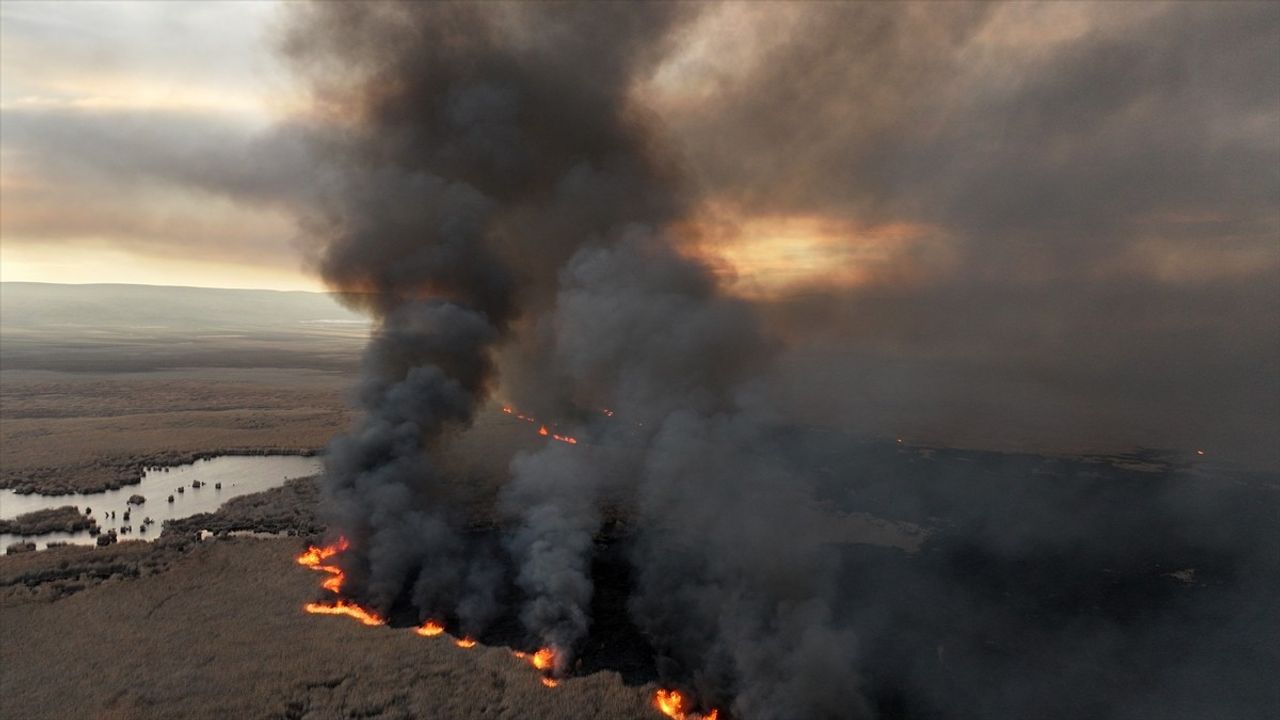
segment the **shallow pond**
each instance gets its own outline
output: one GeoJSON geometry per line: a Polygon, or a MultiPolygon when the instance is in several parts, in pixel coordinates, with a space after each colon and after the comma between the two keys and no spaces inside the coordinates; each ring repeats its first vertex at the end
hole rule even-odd
{"type": "MultiPolygon", "coordinates": [[[[127,524],[133,527],[132,533],[120,535],[120,539],[152,539],[159,536],[163,521],[217,510],[223,502],[235,497],[258,492],[282,485],[288,479],[317,475],[321,470],[322,458],[287,455],[220,456],[185,465],[146,470],[140,483],[98,493],[49,496],[35,494],[21,495],[9,490],[0,491],[0,518],[9,519],[37,510],[74,505],[83,513],[88,507],[103,533],[127,524]],[[126,505],[127,500],[134,494],[144,496],[146,503],[135,506],[126,505]],[[148,517],[156,522],[142,531],[143,520],[148,517]],[[195,489],[192,484],[197,481],[204,486],[195,489]],[[129,521],[124,519],[126,511],[130,513],[129,521]],[[166,501],[171,494],[174,502],[166,501]]],[[[86,531],[73,533],[58,532],[26,537],[0,533],[0,553],[11,544],[23,539],[34,542],[43,550],[49,541],[92,544],[97,540],[86,531]]]]}

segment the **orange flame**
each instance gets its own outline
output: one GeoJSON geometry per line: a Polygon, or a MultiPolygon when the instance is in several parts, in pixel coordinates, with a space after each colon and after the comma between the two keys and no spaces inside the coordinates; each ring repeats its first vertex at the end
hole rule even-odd
{"type": "MultiPolygon", "coordinates": [[[[544,647],[531,654],[519,651],[512,651],[513,656],[526,661],[535,668],[544,673],[548,673],[553,669],[555,662],[555,653],[552,648],[544,647]]],[[[559,681],[548,674],[544,674],[540,681],[548,688],[558,687],[559,681]]]]}
{"type": "Polygon", "coordinates": [[[686,697],[677,690],[657,689],[654,698],[654,705],[662,713],[673,720],[718,720],[718,709],[713,709],[705,714],[700,714],[689,711],[686,707],[686,697]]]}
{"type": "MultiPolygon", "coordinates": [[[[539,436],[549,437],[555,440],[569,444],[574,445],[578,443],[577,439],[570,436],[562,435],[554,433],[549,429],[547,425],[538,423],[533,417],[527,416],[517,412],[510,406],[503,406],[501,409],[503,413],[511,415],[520,420],[539,425],[538,432],[539,436]]],[[[613,411],[606,411],[610,416],[613,411]]]]}
{"type": "Polygon", "coordinates": [[[444,632],[443,626],[430,619],[414,630],[416,634],[425,637],[432,637],[440,635],[444,632]]]}
{"type": "Polygon", "coordinates": [[[456,640],[455,644],[461,648],[468,649],[473,647],[477,644],[475,640],[469,637],[465,637],[460,639],[456,640]]]}
{"type": "Polygon", "coordinates": [[[322,588],[333,593],[340,593],[344,580],[344,573],[338,566],[323,564],[325,560],[349,548],[349,544],[345,537],[340,537],[330,545],[321,547],[311,546],[304,552],[299,555],[295,559],[298,564],[313,570],[330,574],[331,577],[322,582],[322,588]]]}
{"type": "Polygon", "coordinates": [[[331,545],[321,547],[311,546],[296,558],[297,564],[309,567],[319,567],[324,560],[348,549],[349,544],[346,538],[341,536],[331,545]]]}
{"type": "Polygon", "coordinates": [[[544,647],[535,652],[532,656],[530,661],[533,666],[540,670],[548,670],[553,666],[555,657],[553,650],[549,648],[544,647]]]}
{"type": "MultiPolygon", "coordinates": [[[[331,577],[325,579],[320,586],[325,590],[336,594],[341,592],[344,580],[344,572],[335,565],[324,564],[326,560],[348,549],[350,544],[345,537],[340,537],[330,545],[320,547],[312,546],[295,558],[297,563],[312,570],[329,574],[331,577]]],[[[345,615],[369,626],[384,625],[386,621],[380,615],[357,604],[343,599],[339,599],[331,603],[311,602],[304,605],[304,610],[310,614],[345,615]]]]}
{"type": "Polygon", "coordinates": [[[305,611],[313,614],[336,615],[345,615],[351,617],[368,626],[385,625],[385,620],[375,613],[347,600],[338,600],[333,603],[325,603],[315,602],[307,603],[304,607],[305,611]]]}

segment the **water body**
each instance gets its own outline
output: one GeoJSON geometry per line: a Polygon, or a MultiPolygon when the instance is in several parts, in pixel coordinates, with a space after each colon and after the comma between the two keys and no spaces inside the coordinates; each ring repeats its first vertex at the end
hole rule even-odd
{"type": "MultiPolygon", "coordinates": [[[[196,514],[215,511],[228,499],[281,486],[286,480],[318,474],[323,466],[320,458],[288,455],[220,456],[181,466],[146,470],[140,483],[98,493],[47,496],[35,494],[22,495],[9,490],[0,491],[0,518],[9,519],[37,510],[73,505],[83,512],[89,508],[102,533],[131,524],[132,533],[120,535],[120,539],[151,539],[159,537],[163,520],[184,518],[196,514]],[[143,505],[127,506],[127,500],[136,493],[147,499],[143,505]],[[156,523],[142,531],[143,519],[149,517],[156,523]],[[192,487],[196,480],[204,485],[199,488],[192,487]],[[171,494],[175,500],[171,504],[167,500],[171,494]],[[127,510],[131,519],[123,519],[127,510]]],[[[57,532],[31,536],[0,534],[0,551],[19,540],[34,541],[41,550],[50,542],[92,544],[97,540],[86,531],[74,533],[57,532]]]]}

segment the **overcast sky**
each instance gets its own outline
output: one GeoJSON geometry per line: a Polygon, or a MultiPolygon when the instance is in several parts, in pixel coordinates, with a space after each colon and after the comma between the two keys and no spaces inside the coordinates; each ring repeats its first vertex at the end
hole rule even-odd
{"type": "MultiPolygon", "coordinates": [[[[836,419],[869,416],[876,424],[913,395],[928,407],[913,416],[974,418],[976,397],[990,413],[1029,429],[1041,422],[1102,442],[1124,427],[1132,437],[1273,447],[1280,383],[1280,3],[920,4],[751,3],[697,6],[643,83],[629,90],[700,191],[689,248],[713,261],[735,292],[764,301],[778,331],[793,340],[797,399],[836,419]]],[[[335,119],[312,108],[279,51],[290,8],[276,3],[6,3],[0,4],[0,272],[5,280],[182,284],[233,287],[320,288],[307,262],[313,248],[294,220],[299,203],[325,179],[294,126],[335,119]]]]}
{"type": "Polygon", "coordinates": [[[0,7],[0,186],[3,190],[3,279],[63,282],[132,282],[236,287],[319,288],[303,269],[292,216],[270,199],[229,193],[230,174],[249,184],[278,170],[254,151],[297,99],[289,75],[274,52],[282,8],[274,3],[220,2],[59,3],[6,1],[0,7]]]}

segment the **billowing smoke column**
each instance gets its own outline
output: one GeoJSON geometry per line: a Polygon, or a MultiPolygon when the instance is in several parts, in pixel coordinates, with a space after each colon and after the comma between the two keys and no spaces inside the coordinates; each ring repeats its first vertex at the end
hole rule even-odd
{"type": "Polygon", "coordinates": [[[341,514],[334,522],[351,541],[343,592],[381,612],[408,595],[424,618],[452,615],[474,634],[495,614],[504,552],[514,570],[521,621],[539,642],[554,648],[561,673],[590,629],[591,553],[606,502],[620,504],[636,534],[630,554],[637,580],[632,612],[661,655],[659,669],[709,703],[726,704],[744,718],[847,717],[857,709],[851,638],[829,623],[828,567],[820,548],[802,541],[813,503],[809,492],[752,449],[768,416],[752,388],[771,351],[748,307],[719,293],[711,271],[679,254],[672,234],[692,199],[631,98],[634,84],[650,70],[690,9],[674,5],[354,5],[319,3],[301,11],[290,47],[337,126],[321,140],[338,171],[310,229],[324,241],[320,267],[332,286],[373,313],[379,322],[366,356],[360,402],[366,417],[331,447],[326,486],[341,514]],[[504,392],[520,401],[580,419],[601,450],[557,443],[516,457],[497,512],[508,528],[502,548],[478,547],[464,538],[450,488],[430,461],[449,428],[467,424],[494,384],[499,346],[503,347],[504,392]],[[618,422],[601,422],[600,407],[615,408],[618,422]]]}

